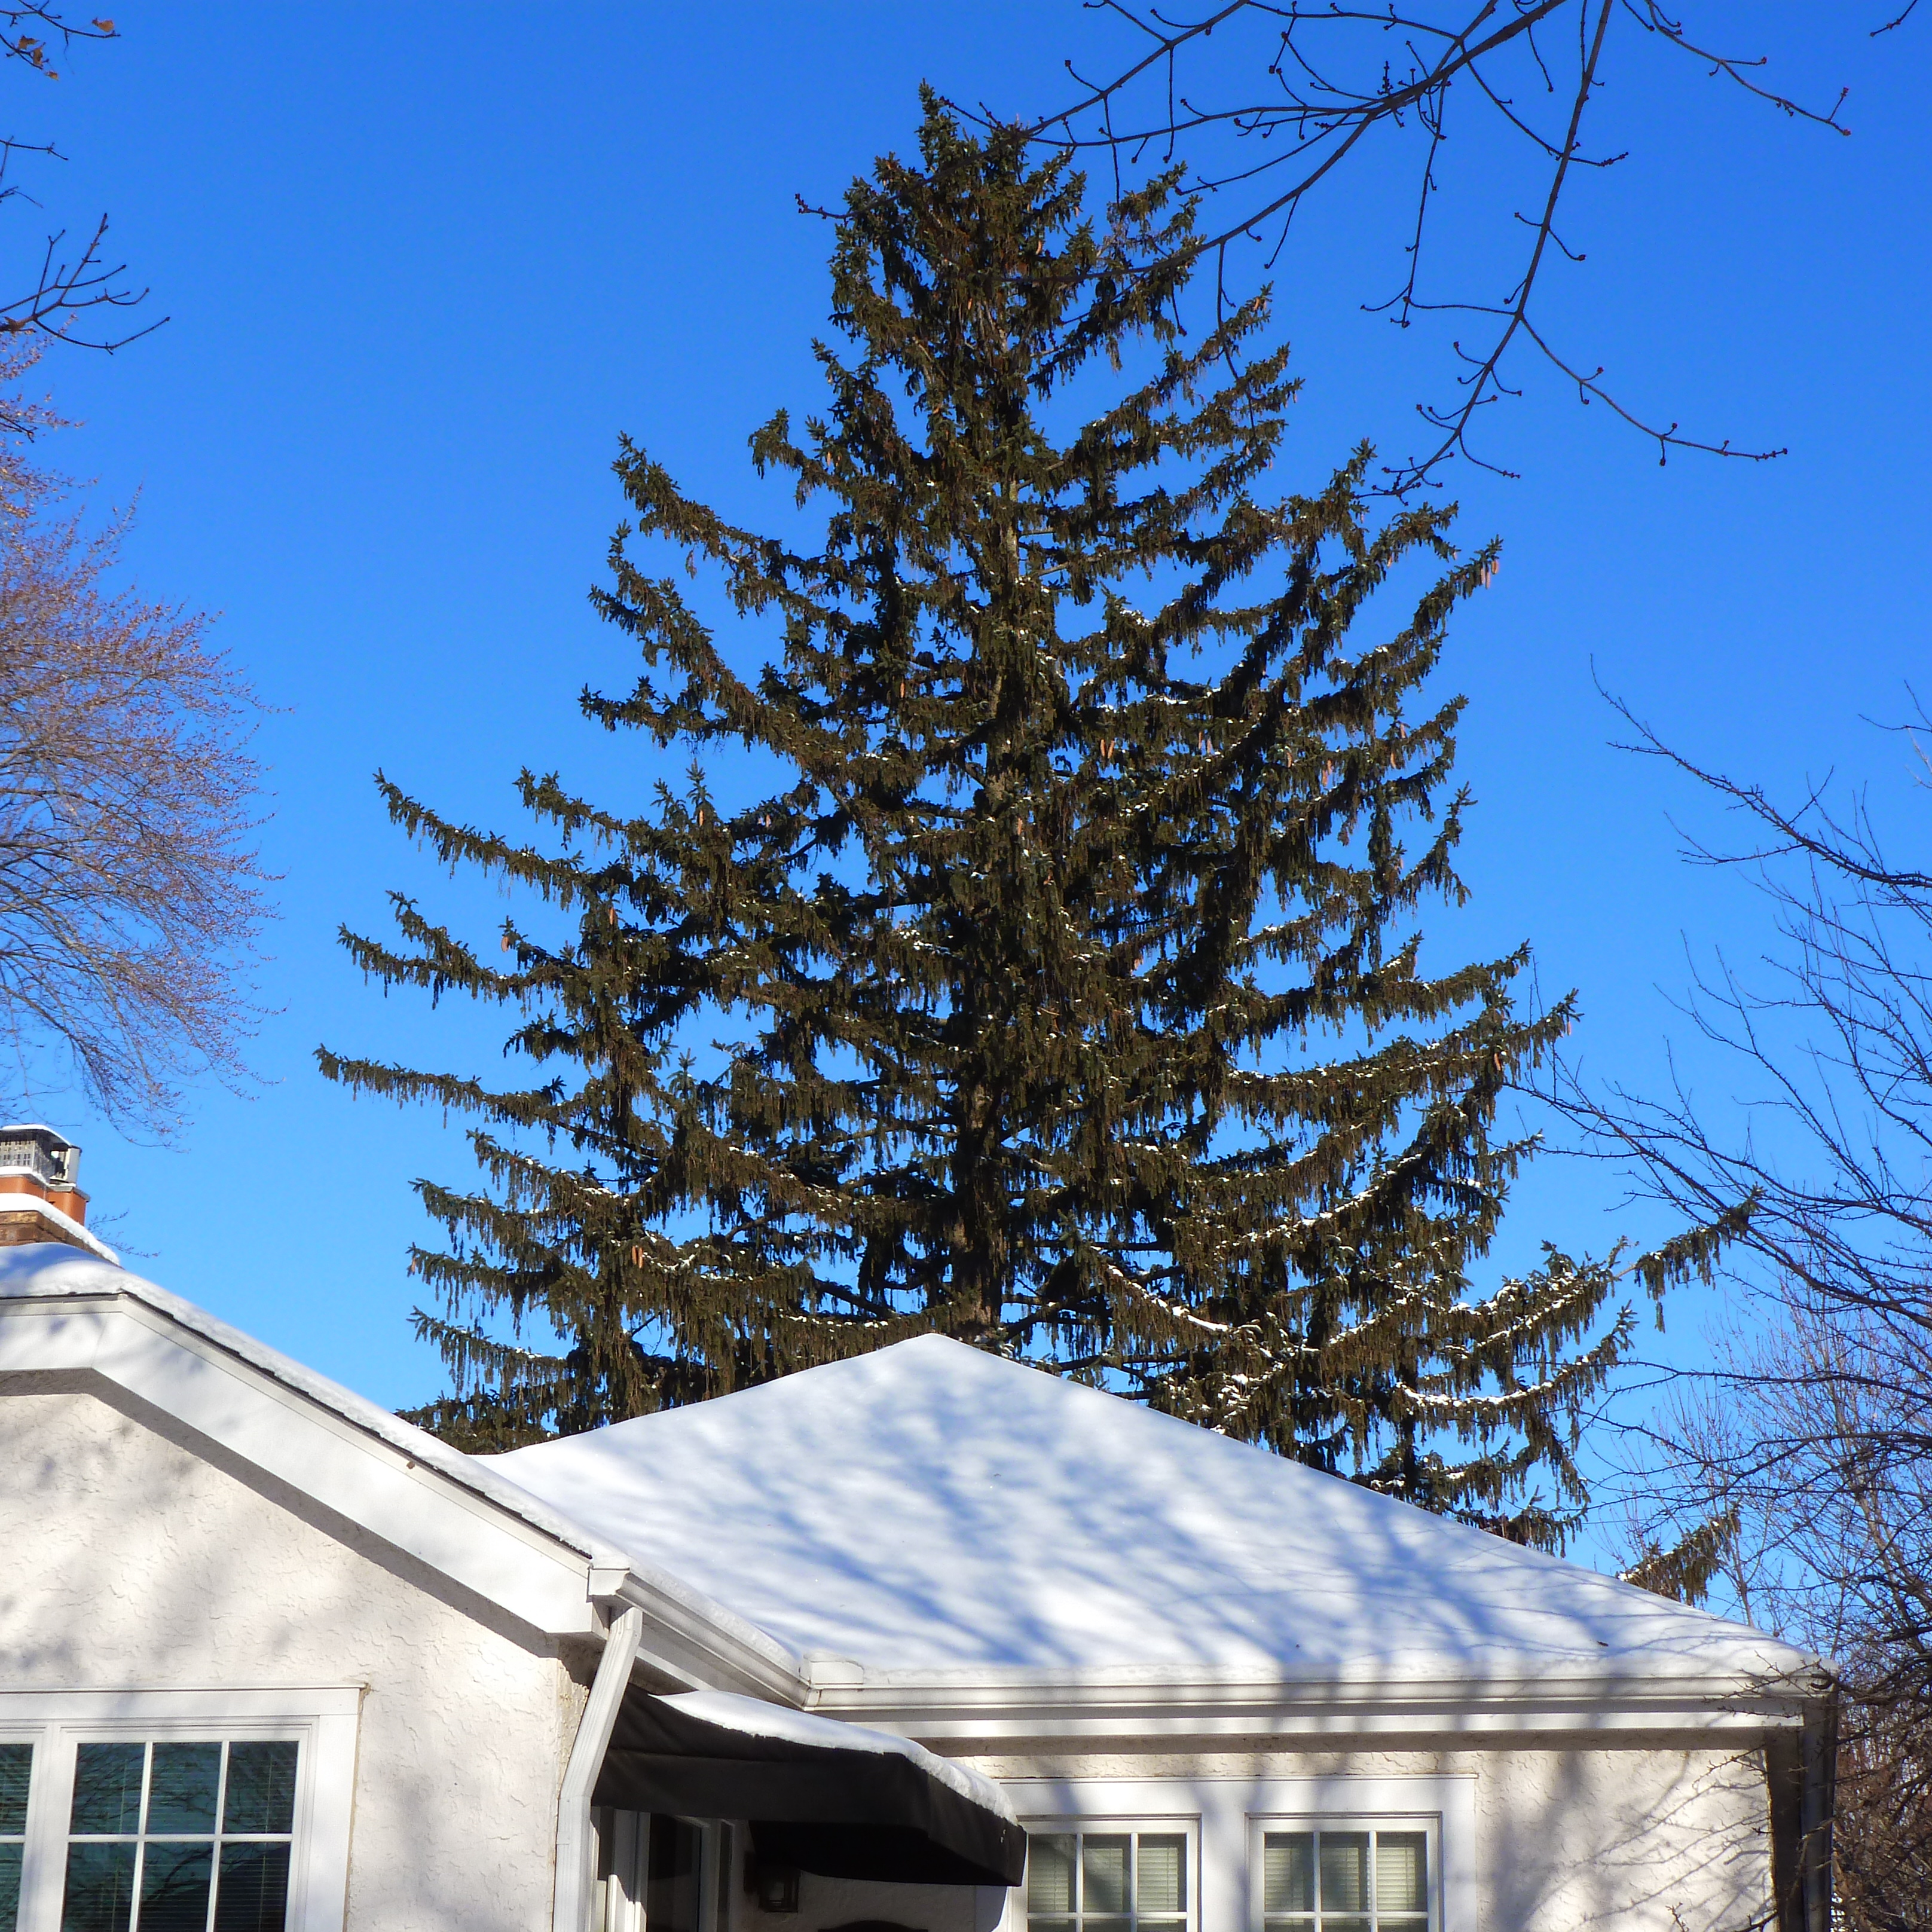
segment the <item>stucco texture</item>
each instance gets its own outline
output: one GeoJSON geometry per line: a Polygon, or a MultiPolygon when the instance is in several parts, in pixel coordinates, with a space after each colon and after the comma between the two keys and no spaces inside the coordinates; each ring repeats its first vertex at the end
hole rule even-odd
{"type": "MultiPolygon", "coordinates": [[[[1088,1757],[973,1757],[977,1768],[1000,1779],[1174,1780],[1178,1792],[1192,1784],[1204,1810],[1250,1780],[1311,1778],[1474,1778],[1478,1932],[1762,1932],[1770,1912],[1770,1857],[1767,1795],[1762,1756],[1755,1748],[1711,1748],[1708,1740],[1635,1740],[1615,1749],[1520,1736],[1481,1750],[1220,1753],[1114,1750],[1088,1757]]],[[[1248,1932],[1244,1874],[1203,1871],[1201,1932],[1248,1932]]]]}
{"type": "Polygon", "coordinates": [[[557,1791],[563,1752],[581,1706],[581,1689],[548,1640],[496,1618],[389,1550],[286,1494],[260,1488],[163,1434],[159,1418],[138,1418],[88,1392],[0,1393],[0,1682],[13,1688],[246,1687],[356,1684],[362,1686],[346,1932],[533,1932],[549,1924],[557,1791]]]}

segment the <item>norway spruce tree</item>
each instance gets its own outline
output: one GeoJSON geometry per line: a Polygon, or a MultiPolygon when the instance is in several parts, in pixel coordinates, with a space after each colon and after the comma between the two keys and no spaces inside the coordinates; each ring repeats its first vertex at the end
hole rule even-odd
{"type": "MultiPolygon", "coordinates": [[[[1269,494],[1293,387],[1256,300],[1196,340],[1177,322],[1191,207],[1165,182],[1089,220],[1081,179],[1010,130],[966,132],[928,98],[916,163],[885,159],[837,215],[824,415],[776,418],[750,439],[752,463],[790,484],[811,542],[758,535],[696,502],[628,441],[616,466],[631,507],[596,604],[643,654],[635,689],[583,701],[658,778],[652,810],[617,814],[526,772],[520,794],[538,832],[522,842],[460,826],[386,782],[392,815],[437,853],[562,910],[563,937],[513,920],[484,952],[400,898],[395,942],[345,935],[356,962],[386,985],[464,994],[506,1010],[522,1084],[322,1054],[325,1070],[354,1088],[470,1116],[481,1185],[418,1184],[448,1245],[414,1254],[456,1391],[422,1414],[454,1442],[496,1447],[690,1401],[932,1330],[1127,1391],[1168,1411],[1520,1536],[1550,1541],[1580,1495],[1572,1432],[1630,1331],[1612,1263],[1547,1264],[1485,1295],[1472,1287],[1526,1144],[1496,1136],[1498,1101],[1569,1023],[1568,1004],[1526,1016],[1514,1000],[1526,956],[1426,971],[1418,915],[1462,894],[1452,864],[1464,800],[1448,794],[1459,700],[1429,694],[1451,610],[1486,578],[1492,553],[1457,555],[1438,507],[1368,514],[1364,449],[1312,496],[1269,494]],[[738,621],[716,634],[664,560],[716,573],[738,621]],[[1398,572],[1420,584],[1391,616],[1398,572]]],[[[1637,1264],[1654,1287],[1689,1251],[1637,1264]]]]}

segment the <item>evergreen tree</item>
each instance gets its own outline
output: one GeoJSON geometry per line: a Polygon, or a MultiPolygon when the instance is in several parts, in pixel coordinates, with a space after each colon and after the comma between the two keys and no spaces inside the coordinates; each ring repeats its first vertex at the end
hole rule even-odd
{"type": "MultiPolygon", "coordinates": [[[[1264,497],[1293,391],[1283,350],[1253,354],[1264,297],[1190,341],[1177,320],[1191,206],[1165,180],[1090,221],[1080,178],[1009,130],[966,133],[928,98],[918,164],[884,159],[836,217],[832,319],[850,350],[818,346],[831,406],[798,434],[782,412],[751,439],[753,462],[826,513],[814,548],[729,525],[627,440],[616,466],[631,506],[598,608],[640,645],[645,670],[627,696],[584,695],[592,719],[698,758],[754,747],[785,776],[766,796],[720,794],[700,762],[642,815],[615,814],[526,771],[521,800],[548,836],[521,844],[457,825],[382,780],[392,816],[444,860],[531,891],[568,916],[564,942],[506,922],[500,962],[398,899],[399,944],[344,936],[367,973],[508,1008],[530,1083],[515,1088],[322,1053],[324,1070],[353,1088],[469,1114],[485,1186],[418,1185],[448,1246],[413,1256],[443,1310],[416,1317],[448,1361],[458,1393],[420,1414],[455,1442],[495,1447],[700,1398],[930,1329],[1051,1366],[1425,1504],[1548,1543],[1582,1492],[1572,1458],[1576,1415],[1622,1354],[1632,1317],[1609,1309],[1622,1268],[1563,1257],[1480,1299],[1470,1288],[1527,1143],[1492,1137],[1499,1098],[1568,1025],[1570,1003],[1527,1017],[1513,1003],[1526,953],[1430,976],[1421,969],[1418,909],[1462,894],[1452,866],[1465,798],[1447,796],[1460,700],[1426,695],[1452,607],[1486,580],[1493,550],[1459,556],[1439,507],[1367,514],[1364,448],[1314,496],[1264,497]],[[776,659],[748,674],[638,547],[650,538],[718,573],[738,616],[782,628],[776,659]],[[1390,632],[1358,642],[1369,600],[1414,561],[1432,578],[1390,632]]],[[[1704,1251],[1696,1240],[1635,1264],[1652,1287],[1704,1251]]]]}

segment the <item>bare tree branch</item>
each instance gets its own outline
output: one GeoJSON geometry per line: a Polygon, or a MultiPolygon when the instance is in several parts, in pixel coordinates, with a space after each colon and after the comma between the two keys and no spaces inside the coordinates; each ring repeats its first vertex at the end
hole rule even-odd
{"type": "Polygon", "coordinates": [[[1665,1099],[1586,1092],[1573,1079],[1561,1099],[1607,1154],[1634,1160],[1648,1190],[1679,1213],[1722,1202],[1748,1208],[1747,1233],[1732,1251],[1738,1310],[1709,1371],[1679,1378],[1676,1397],[1642,1438],[1641,1477],[1654,1513],[1646,1544],[1700,1522],[1726,1524],[1732,1588],[1742,1608],[1839,1659],[1846,1690],[1835,1847],[1838,1914],[1849,1932],[1927,1932],[1932,1926],[1932,874],[1888,857],[1862,795],[1835,810],[1820,785],[1790,806],[1676,752],[1626,711],[1641,752],[1669,759],[1746,820],[1752,836],[1732,851],[1690,841],[1694,860],[1756,867],[1778,939],[1753,982],[1723,963],[1697,976],[1688,1011],[1700,1034],[1748,1076],[1742,1127],[1724,1132],[1681,1082],[1665,1099]]]}
{"type": "MultiPolygon", "coordinates": [[[[160,327],[168,318],[160,316],[140,328],[121,328],[115,317],[145,301],[148,290],[128,284],[126,263],[113,262],[106,251],[109,218],[102,214],[80,242],[68,249],[64,230],[46,237],[37,268],[16,296],[0,297],[0,334],[38,336],[110,353],[160,327]],[[107,324],[90,331],[80,319],[92,315],[107,324]]],[[[58,0],[0,0],[0,64],[14,61],[50,81],[61,77],[51,58],[55,46],[118,38],[113,20],[104,17],[76,20],[58,0]]],[[[0,136],[0,204],[26,197],[23,185],[12,176],[20,157],[62,158],[53,145],[0,136]]],[[[8,398],[0,398],[0,435],[17,436],[34,434],[37,418],[8,398]]]]}
{"type": "MultiPolygon", "coordinates": [[[[1172,165],[1184,145],[1196,162],[1192,179],[1222,212],[1189,245],[1192,254],[1215,257],[1224,300],[1234,245],[1254,242],[1270,266],[1288,244],[1295,215],[1350,158],[1406,140],[1415,145],[1414,215],[1405,244],[1406,271],[1393,296],[1366,305],[1407,328],[1423,316],[1468,316],[1483,332],[1451,344],[1459,368],[1454,400],[1417,406],[1429,434],[1418,452],[1388,469],[1386,488],[1400,495],[1431,482],[1456,456],[1500,470],[1471,440],[1485,410],[1515,391],[1506,372],[1512,356],[1527,352],[1656,446],[1661,461],[1675,448],[1762,461],[1783,452],[1696,434],[1622,400],[1600,365],[1561,347],[1535,312],[1551,256],[1585,259],[1557,232],[1556,218],[1576,170],[1610,168],[1622,154],[1586,150],[1585,122],[1604,90],[1606,50],[1612,34],[1666,50],[1786,117],[1842,134],[1843,88],[1826,105],[1769,86],[1765,56],[1726,53],[1654,0],[1419,0],[1372,6],[1290,0],[1233,0],[1184,18],[1136,0],[1088,0],[1089,10],[1126,28],[1143,49],[1097,78],[1066,62],[1076,94],[1036,124],[1041,141],[1107,157],[1118,190],[1143,166],[1172,165]],[[1509,223],[1527,231],[1515,280],[1499,296],[1424,293],[1423,278],[1453,94],[1498,122],[1544,176],[1533,214],[1508,210],[1509,223]],[[1539,98],[1558,111],[1550,125],[1531,103],[1539,98]]],[[[1901,26],[1915,1],[1874,32],[1901,26]]]]}

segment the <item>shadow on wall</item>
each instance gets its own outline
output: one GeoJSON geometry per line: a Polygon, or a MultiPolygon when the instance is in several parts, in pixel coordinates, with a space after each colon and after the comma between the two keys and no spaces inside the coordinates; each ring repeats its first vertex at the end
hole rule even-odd
{"type": "Polygon", "coordinates": [[[1770,1913],[1770,1854],[1768,1804],[1762,1756],[1757,1751],[1537,1750],[1517,1748],[1484,1762],[1482,1798],[1486,1927],[1492,1932],[1748,1932],[1764,1926],[1770,1913]]]}
{"type": "Polygon", "coordinates": [[[232,1687],[354,1684],[364,1687],[350,1903],[352,1923],[471,1932],[520,1932],[549,1919],[561,1742],[572,1728],[566,1677],[548,1640],[478,1605],[410,1559],[251,1471],[227,1467],[225,1454],[92,1377],[0,1378],[0,1678],[14,1688],[232,1687]]]}

